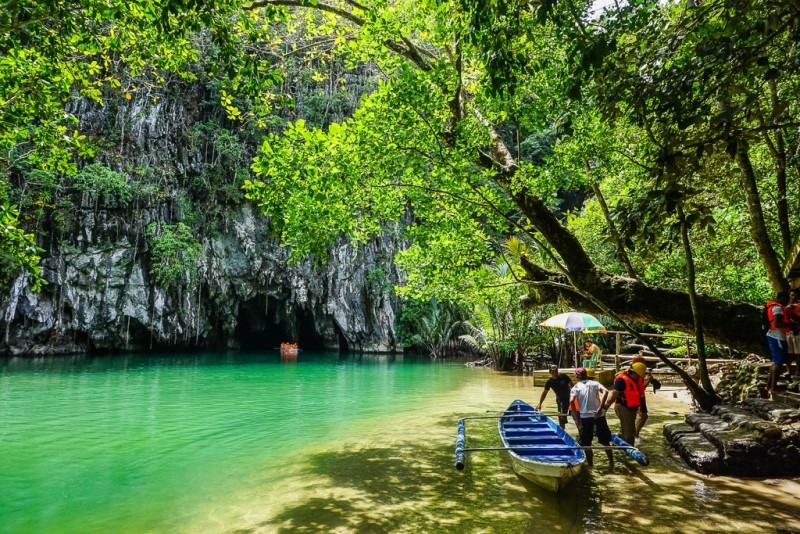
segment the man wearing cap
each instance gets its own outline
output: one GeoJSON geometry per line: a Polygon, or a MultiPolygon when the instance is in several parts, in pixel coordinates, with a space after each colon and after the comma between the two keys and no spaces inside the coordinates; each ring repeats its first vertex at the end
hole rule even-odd
{"type": "Polygon", "coordinates": [[[615,402],[615,412],[619,418],[621,427],[620,434],[623,440],[634,446],[636,434],[636,416],[641,407],[644,396],[644,377],[646,373],[645,363],[635,362],[628,369],[617,374],[614,381],[614,387],[608,402],[603,405],[607,408],[615,402]]]}
{"type": "Polygon", "coordinates": [[[560,371],[556,365],[549,366],[550,377],[545,384],[537,409],[541,411],[541,407],[548,392],[551,388],[555,392],[558,411],[559,423],[562,428],[566,427],[567,419],[567,414],[569,409],[570,391],[572,387],[572,381],[566,374],[557,372],[560,371]]]}
{"type": "MultiPolygon", "coordinates": [[[[606,411],[604,407],[608,394],[608,390],[598,382],[589,379],[586,369],[581,367],[574,371],[578,382],[572,389],[570,395],[570,402],[575,404],[580,415],[580,445],[584,447],[590,447],[595,433],[597,434],[598,442],[606,446],[610,446],[611,434],[605,415],[606,411]]],[[[593,465],[593,452],[590,448],[585,450],[588,465],[593,465]]],[[[606,449],[610,467],[614,465],[612,449],[606,449]]]]}

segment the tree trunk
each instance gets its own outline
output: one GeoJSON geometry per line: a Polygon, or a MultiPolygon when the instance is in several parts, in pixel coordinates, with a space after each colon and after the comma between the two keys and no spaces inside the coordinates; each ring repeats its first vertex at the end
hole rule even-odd
{"type": "Polygon", "coordinates": [[[754,169],[749,157],[749,150],[747,142],[741,139],[736,141],[735,160],[741,172],[743,186],[745,191],[750,219],[751,235],[760,258],[774,291],[788,291],[789,287],[787,281],[784,277],[777,255],[770,241],[765,222],[754,169]]]}
{"type": "Polygon", "coordinates": [[[635,279],[639,279],[631,263],[623,244],[618,231],[611,216],[604,197],[597,182],[592,182],[592,188],[594,192],[602,211],[617,252],[617,256],[623,265],[628,276],[635,279]]]}
{"type": "MultiPolygon", "coordinates": [[[[586,289],[595,297],[626,320],[660,325],[666,328],[691,333],[694,327],[689,296],[685,293],[663,288],[651,286],[639,281],[624,277],[605,274],[595,279],[594,285],[586,289]]],[[[767,356],[767,348],[761,337],[759,308],[748,303],[735,303],[698,295],[697,308],[704,320],[704,331],[708,340],[767,356]]],[[[526,272],[526,280],[529,285],[529,293],[524,300],[525,305],[534,306],[563,302],[573,308],[591,313],[602,313],[595,305],[568,286],[569,282],[565,275],[545,270],[523,256],[522,265],[526,272]]]]}
{"type": "Polygon", "coordinates": [[[701,383],[704,390],[712,396],[716,396],[710,379],[706,359],[704,335],[703,318],[697,307],[696,274],[687,221],[683,208],[679,204],[678,209],[678,214],[680,221],[681,238],[687,265],[687,289],[690,300],[693,319],[696,342],[701,383]]]}
{"type": "MultiPolygon", "coordinates": [[[[788,257],[792,249],[792,243],[787,196],[787,157],[784,136],[782,130],[776,130],[774,142],[766,133],[767,144],[771,151],[776,164],[776,185],[778,196],[777,200],[778,220],[783,253],[784,257],[788,257]]],[[[771,119],[773,124],[782,121],[780,110],[785,108],[781,102],[776,80],[770,80],[769,85],[773,114],[771,119]]]]}

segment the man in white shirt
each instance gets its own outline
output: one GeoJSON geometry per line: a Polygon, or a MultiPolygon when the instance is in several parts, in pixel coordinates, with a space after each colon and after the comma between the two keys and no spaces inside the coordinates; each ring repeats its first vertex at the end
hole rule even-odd
{"type": "MultiPolygon", "coordinates": [[[[606,446],[610,446],[611,440],[611,433],[605,415],[604,405],[609,393],[607,389],[598,382],[589,379],[586,369],[580,367],[574,372],[578,382],[570,391],[570,405],[572,409],[578,411],[580,416],[580,446],[590,447],[596,431],[598,442],[606,446]]],[[[590,448],[585,450],[588,465],[593,466],[593,452],[590,448]]],[[[610,467],[614,465],[612,449],[606,449],[610,467]]]]}

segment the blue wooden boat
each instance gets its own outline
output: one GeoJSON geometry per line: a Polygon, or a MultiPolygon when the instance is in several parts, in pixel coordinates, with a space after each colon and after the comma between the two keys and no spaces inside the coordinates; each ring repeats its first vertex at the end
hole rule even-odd
{"type": "Polygon", "coordinates": [[[550,491],[557,492],[564,488],[574,478],[579,474],[586,459],[585,453],[578,443],[554,421],[523,401],[515,399],[503,413],[498,422],[498,430],[504,446],[507,450],[513,470],[520,476],[550,491]]]}

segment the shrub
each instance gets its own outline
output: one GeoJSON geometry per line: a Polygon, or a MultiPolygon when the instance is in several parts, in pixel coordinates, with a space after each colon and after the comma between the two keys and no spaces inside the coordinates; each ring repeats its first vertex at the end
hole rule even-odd
{"type": "Polygon", "coordinates": [[[151,266],[150,273],[159,285],[168,290],[176,289],[183,284],[191,286],[197,278],[198,270],[197,261],[201,251],[201,244],[193,235],[190,226],[180,223],[159,226],[154,223],[148,226],[148,232],[154,234],[150,243],[151,266]]]}

